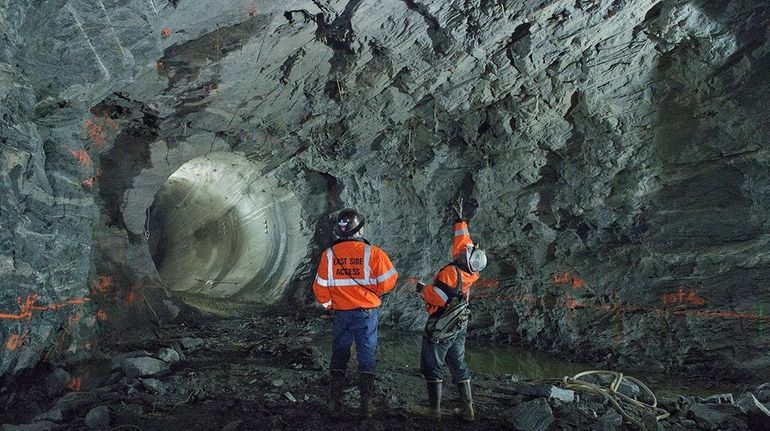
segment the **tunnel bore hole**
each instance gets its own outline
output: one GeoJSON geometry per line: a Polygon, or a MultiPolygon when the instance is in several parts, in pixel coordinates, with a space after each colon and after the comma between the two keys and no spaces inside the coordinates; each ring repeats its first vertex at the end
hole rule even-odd
{"type": "Polygon", "coordinates": [[[214,153],[188,161],[171,175],[157,193],[148,213],[149,251],[161,278],[170,290],[191,305],[211,311],[222,311],[221,302],[273,302],[280,297],[282,289],[305,252],[298,250],[301,236],[299,202],[293,192],[268,175],[262,174],[260,166],[240,155],[232,153],[214,153]]]}

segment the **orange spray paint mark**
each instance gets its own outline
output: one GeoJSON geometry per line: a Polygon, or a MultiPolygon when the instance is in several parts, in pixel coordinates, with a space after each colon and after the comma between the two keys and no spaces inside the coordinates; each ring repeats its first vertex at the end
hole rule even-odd
{"type": "Polygon", "coordinates": [[[93,292],[103,294],[108,291],[111,283],[111,277],[107,275],[100,275],[92,282],[93,292]]]}
{"type": "Polygon", "coordinates": [[[706,303],[706,299],[700,296],[691,288],[689,292],[685,292],[684,287],[680,286],[677,292],[669,293],[661,295],[661,300],[663,304],[667,305],[682,304],[703,305],[706,303]]]}
{"type": "Polygon", "coordinates": [[[81,166],[86,167],[90,166],[92,162],[90,157],[86,150],[70,150],[70,154],[77,159],[81,166]]]}
{"type": "Polygon", "coordinates": [[[56,310],[61,308],[85,303],[90,300],[87,298],[74,298],[62,303],[55,303],[47,305],[35,305],[38,297],[38,295],[28,295],[26,299],[22,301],[21,297],[17,297],[17,301],[20,309],[19,313],[0,313],[0,319],[8,319],[15,320],[30,319],[32,316],[32,311],[43,311],[56,310]]]}
{"type": "Polygon", "coordinates": [[[67,388],[74,392],[80,391],[82,382],[80,378],[78,377],[73,377],[69,383],[68,382],[67,388]]]}
{"type": "Polygon", "coordinates": [[[572,284],[573,289],[577,290],[578,289],[582,288],[585,284],[584,280],[578,277],[573,277],[572,284]]]}
{"type": "Polygon", "coordinates": [[[565,306],[568,310],[572,311],[579,308],[583,308],[586,306],[585,305],[581,303],[570,295],[568,293],[565,297],[565,306]]]}
{"type": "Polygon", "coordinates": [[[168,27],[164,27],[161,32],[161,36],[164,38],[168,38],[171,34],[171,29],[168,27]]]}
{"type": "Polygon", "coordinates": [[[473,285],[474,288],[483,289],[492,289],[499,288],[500,286],[500,281],[496,279],[478,279],[473,285]]]}
{"type": "Polygon", "coordinates": [[[102,148],[106,143],[109,131],[115,132],[118,128],[117,122],[109,118],[109,114],[105,112],[102,117],[93,116],[92,118],[86,121],[83,127],[83,132],[85,136],[95,144],[98,148],[102,148]]]}
{"type": "Polygon", "coordinates": [[[569,272],[565,272],[563,273],[558,273],[554,274],[553,279],[554,284],[559,285],[571,285],[573,289],[577,290],[585,286],[585,281],[581,278],[574,275],[569,272]]]}
{"type": "Polygon", "coordinates": [[[246,14],[250,17],[253,17],[259,14],[259,12],[255,4],[253,3],[249,3],[245,6],[245,10],[246,14]]]}
{"type": "Polygon", "coordinates": [[[560,285],[562,284],[566,284],[570,282],[570,277],[569,273],[556,273],[553,278],[554,284],[560,285]]]}
{"type": "Polygon", "coordinates": [[[133,290],[129,292],[128,291],[128,295],[126,295],[126,305],[131,304],[132,304],[138,300],[139,298],[133,290]]]}
{"type": "Polygon", "coordinates": [[[99,309],[96,314],[97,319],[103,321],[107,320],[108,316],[104,309],[99,309]]]}
{"type": "Polygon", "coordinates": [[[14,320],[27,319],[31,317],[32,313],[32,308],[37,299],[37,295],[30,295],[22,302],[21,297],[17,297],[17,302],[19,305],[20,311],[18,314],[6,313],[0,313],[0,319],[9,319],[14,320]]]}
{"type": "Polygon", "coordinates": [[[10,351],[15,351],[25,343],[27,339],[28,334],[28,330],[23,333],[19,335],[15,334],[11,335],[6,343],[6,348],[10,351]]]}
{"type": "Polygon", "coordinates": [[[54,310],[62,308],[73,305],[78,305],[83,304],[91,300],[88,298],[74,298],[62,303],[50,304],[46,306],[34,306],[32,310],[41,311],[50,310],[54,310]]]}

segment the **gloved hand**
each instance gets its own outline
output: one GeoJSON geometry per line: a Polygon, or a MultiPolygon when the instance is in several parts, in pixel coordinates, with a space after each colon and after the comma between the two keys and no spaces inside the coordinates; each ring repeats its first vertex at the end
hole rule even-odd
{"type": "Polygon", "coordinates": [[[459,219],[463,219],[463,198],[461,197],[457,199],[457,200],[452,206],[452,208],[455,212],[457,214],[457,218],[459,219]]]}
{"type": "Polygon", "coordinates": [[[416,284],[415,288],[415,292],[418,294],[420,294],[425,285],[424,283],[418,281],[416,284]]]}

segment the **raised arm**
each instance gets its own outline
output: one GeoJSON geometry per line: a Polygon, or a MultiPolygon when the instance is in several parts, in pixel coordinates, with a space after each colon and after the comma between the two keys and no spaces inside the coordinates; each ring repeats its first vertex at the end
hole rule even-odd
{"type": "Polygon", "coordinates": [[[460,252],[465,250],[466,246],[473,244],[469,233],[467,220],[463,219],[463,211],[462,198],[459,198],[452,208],[457,215],[457,218],[454,225],[454,237],[452,251],[452,257],[454,258],[460,252]]]}

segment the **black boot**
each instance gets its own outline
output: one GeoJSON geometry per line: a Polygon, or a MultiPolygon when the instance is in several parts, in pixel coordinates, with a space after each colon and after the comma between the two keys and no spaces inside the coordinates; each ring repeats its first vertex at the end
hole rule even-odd
{"type": "Polygon", "coordinates": [[[429,404],[429,408],[427,412],[428,416],[434,419],[439,423],[441,419],[441,408],[442,386],[442,381],[427,381],[427,389],[429,404]]]}
{"type": "Polygon", "coordinates": [[[473,403],[472,399],[471,390],[470,380],[466,380],[458,383],[458,389],[462,406],[462,416],[463,420],[470,422],[475,420],[475,415],[473,407],[473,403]]]}
{"type": "Polygon", "coordinates": [[[374,391],[374,384],[376,373],[364,372],[359,373],[359,388],[361,397],[360,410],[361,416],[365,418],[372,418],[373,408],[372,398],[374,391]]]}
{"type": "Polygon", "coordinates": [[[333,418],[337,418],[341,416],[343,406],[342,399],[342,393],[344,385],[345,370],[330,370],[330,394],[329,415],[333,418]]]}

